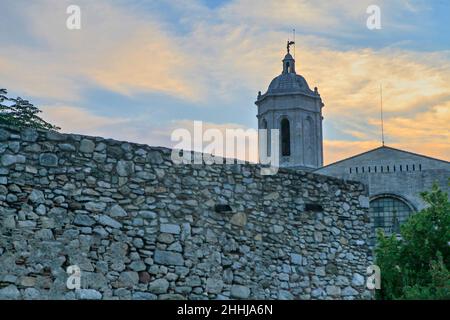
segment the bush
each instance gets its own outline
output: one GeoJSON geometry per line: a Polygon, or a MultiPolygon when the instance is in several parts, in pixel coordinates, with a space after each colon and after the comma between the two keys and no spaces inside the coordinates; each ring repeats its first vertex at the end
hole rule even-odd
{"type": "Polygon", "coordinates": [[[378,243],[375,250],[376,264],[381,268],[381,289],[376,296],[381,299],[450,299],[450,207],[447,194],[434,185],[431,191],[422,193],[422,197],[430,206],[409,218],[407,222],[401,226],[401,237],[392,236],[386,237],[381,230],[377,232],[378,243]]]}
{"type": "Polygon", "coordinates": [[[30,127],[32,128],[48,130],[59,130],[60,128],[48,123],[37,115],[43,111],[40,110],[28,101],[19,97],[15,98],[7,98],[7,89],[0,89],[0,124],[22,128],[30,127]]]}

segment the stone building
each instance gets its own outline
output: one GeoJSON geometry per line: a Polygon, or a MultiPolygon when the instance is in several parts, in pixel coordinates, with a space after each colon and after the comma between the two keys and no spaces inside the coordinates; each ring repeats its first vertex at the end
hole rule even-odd
{"type": "MultiPolygon", "coordinates": [[[[324,105],[317,89],[311,90],[304,77],[296,73],[295,60],[289,52],[289,45],[288,52],[282,61],[282,73],[272,80],[266,93],[259,92],[256,103],[258,110],[258,129],[268,129],[269,135],[271,129],[279,129],[280,135],[280,166],[285,167],[307,170],[319,168],[323,165],[322,126],[322,109],[324,105]]],[[[260,150],[270,156],[270,143],[267,143],[267,150],[260,150]]]]}
{"type": "Polygon", "coordinates": [[[419,194],[432,188],[433,183],[437,183],[441,189],[449,192],[450,162],[386,146],[381,147],[362,153],[315,170],[316,173],[332,176],[348,180],[360,181],[368,186],[370,201],[370,212],[374,228],[383,228],[387,233],[398,232],[400,226],[411,214],[424,208],[425,204],[419,194]]]}
{"type": "MultiPolygon", "coordinates": [[[[444,190],[449,192],[450,162],[384,146],[351,157],[323,167],[322,109],[324,105],[317,89],[311,90],[304,78],[296,73],[295,61],[290,54],[288,44],[288,52],[283,60],[283,69],[282,74],[273,79],[266,93],[259,93],[256,103],[258,107],[258,129],[280,129],[280,167],[306,170],[325,175],[332,176],[348,180],[360,181],[368,186],[370,197],[370,209],[373,226],[383,228],[387,233],[398,232],[400,224],[406,220],[413,212],[423,209],[425,205],[420,196],[421,192],[429,190],[435,181],[444,190]]],[[[269,154],[271,149],[259,151],[269,154]]]]}

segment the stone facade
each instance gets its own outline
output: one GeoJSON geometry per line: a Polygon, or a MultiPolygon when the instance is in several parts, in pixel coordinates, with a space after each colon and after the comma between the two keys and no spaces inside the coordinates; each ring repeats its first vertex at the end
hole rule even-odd
{"type": "Polygon", "coordinates": [[[382,196],[392,196],[400,198],[410,206],[414,212],[422,209],[426,206],[419,194],[424,191],[429,191],[434,183],[438,184],[440,188],[448,193],[450,198],[450,189],[449,185],[450,173],[450,162],[437,159],[385,146],[367,152],[345,159],[321,168],[314,172],[317,173],[344,179],[348,179],[361,182],[368,186],[369,192],[369,196],[373,199],[382,196]]]}
{"type": "Polygon", "coordinates": [[[171,150],[94,137],[30,130],[19,131],[4,127],[0,131],[0,299],[353,299],[370,298],[371,294],[365,288],[365,271],[372,261],[368,239],[370,232],[367,191],[362,184],[300,171],[281,170],[275,176],[261,176],[258,165],[174,165],[170,159],[171,150]],[[76,264],[81,270],[81,289],[69,290],[66,285],[68,277],[66,268],[76,264]]]}

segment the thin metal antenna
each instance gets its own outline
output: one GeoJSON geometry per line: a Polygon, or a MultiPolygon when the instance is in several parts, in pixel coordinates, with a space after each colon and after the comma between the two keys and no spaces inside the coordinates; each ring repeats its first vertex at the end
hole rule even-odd
{"type": "Polygon", "coordinates": [[[294,48],[294,61],[296,57],[296,44],[295,33],[295,29],[293,29],[293,34],[294,48]]]}
{"type": "Polygon", "coordinates": [[[384,135],[384,125],[383,108],[383,97],[382,88],[382,84],[380,84],[380,108],[381,124],[382,142],[382,146],[386,145],[385,144],[384,135]]]}

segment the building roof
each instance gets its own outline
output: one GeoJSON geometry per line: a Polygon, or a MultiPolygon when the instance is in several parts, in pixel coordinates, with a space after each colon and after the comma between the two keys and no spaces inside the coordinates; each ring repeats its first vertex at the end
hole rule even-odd
{"type": "Polygon", "coordinates": [[[284,93],[295,93],[304,92],[310,94],[314,93],[309,87],[304,77],[295,73],[285,73],[278,76],[272,80],[265,95],[277,94],[284,93]]]}
{"type": "Polygon", "coordinates": [[[322,167],[315,170],[316,171],[341,163],[348,160],[352,159],[371,153],[384,149],[399,152],[429,159],[441,162],[448,164],[450,164],[450,162],[445,160],[435,158],[420,154],[395,148],[383,145],[383,146],[378,147],[355,155],[335,162],[322,167]]]}

